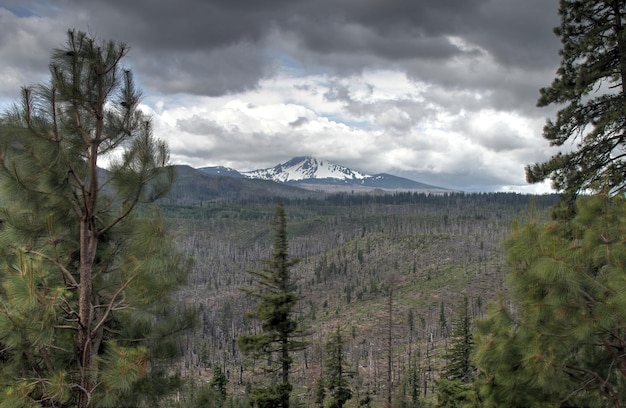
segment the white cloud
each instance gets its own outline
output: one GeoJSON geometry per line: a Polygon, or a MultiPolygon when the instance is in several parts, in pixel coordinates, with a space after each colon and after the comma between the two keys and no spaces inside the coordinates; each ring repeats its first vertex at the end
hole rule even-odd
{"type": "Polygon", "coordinates": [[[146,102],[155,120],[155,133],[170,143],[175,162],[195,166],[222,165],[248,170],[271,166],[297,155],[313,155],[370,173],[382,172],[411,174],[420,177],[419,181],[431,184],[444,181],[447,186],[462,189],[470,178],[479,186],[483,179],[489,189],[524,189],[524,166],[545,152],[540,135],[542,121],[516,113],[490,109],[458,111],[428,100],[430,95],[442,92],[437,87],[411,82],[403,73],[385,70],[378,72],[372,71],[363,76],[343,79],[340,83],[324,76],[278,76],[262,82],[256,90],[221,97],[167,96],[147,98],[146,102]]]}

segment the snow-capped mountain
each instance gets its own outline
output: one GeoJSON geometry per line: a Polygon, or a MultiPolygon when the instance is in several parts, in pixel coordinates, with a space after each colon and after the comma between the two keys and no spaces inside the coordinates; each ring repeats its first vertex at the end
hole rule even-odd
{"type": "Polygon", "coordinates": [[[245,177],[276,181],[282,183],[316,179],[320,180],[329,179],[333,179],[352,182],[356,182],[364,179],[370,176],[352,170],[348,168],[325,160],[321,160],[308,156],[306,157],[296,157],[286,162],[271,168],[255,170],[242,173],[245,177]]]}
{"type": "Polygon", "coordinates": [[[451,191],[444,188],[429,185],[405,178],[382,173],[374,175],[368,175],[328,161],[308,156],[304,157],[296,157],[284,163],[279,164],[271,168],[242,172],[227,167],[204,167],[199,170],[213,175],[266,180],[299,187],[308,190],[334,192],[346,191],[351,192],[368,192],[373,190],[394,191],[416,191],[432,193],[443,193],[451,191]]]}

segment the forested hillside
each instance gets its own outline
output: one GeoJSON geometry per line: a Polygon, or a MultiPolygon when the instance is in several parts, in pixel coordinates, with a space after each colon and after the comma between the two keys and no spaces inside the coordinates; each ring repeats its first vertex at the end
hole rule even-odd
{"type": "Polygon", "coordinates": [[[527,217],[528,211],[543,212],[558,199],[554,196],[530,196],[504,193],[428,195],[404,193],[393,195],[360,195],[342,194],[311,198],[202,201],[194,205],[178,205],[175,200],[165,198],[163,208],[175,231],[179,248],[193,257],[195,263],[188,285],[178,296],[185,301],[200,306],[202,321],[200,327],[181,345],[187,353],[180,374],[194,381],[211,378],[215,366],[223,367],[229,381],[229,391],[239,396],[255,380],[249,373],[256,362],[244,358],[236,346],[237,336],[258,331],[259,327],[245,315],[254,308],[254,303],[241,289],[253,286],[252,277],[245,271],[259,269],[261,260],[268,257],[272,240],[270,226],[274,208],[283,201],[286,213],[290,255],[301,259],[293,269],[299,297],[298,318],[308,334],[309,348],[297,354],[293,379],[299,400],[313,404],[315,382],[323,373],[323,350],[331,332],[340,329],[344,334],[346,359],[351,375],[349,381],[355,392],[354,404],[369,393],[374,401],[384,399],[388,389],[389,353],[391,344],[391,383],[394,399],[409,400],[416,392],[427,399],[435,392],[435,380],[446,363],[445,356],[453,321],[457,318],[463,298],[467,296],[471,318],[483,316],[488,302],[501,290],[504,276],[502,242],[508,235],[513,220],[527,217]]]}

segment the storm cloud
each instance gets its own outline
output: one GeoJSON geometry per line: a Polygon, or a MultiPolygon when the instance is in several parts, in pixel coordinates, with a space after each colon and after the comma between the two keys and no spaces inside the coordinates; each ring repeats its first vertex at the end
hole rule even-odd
{"type": "Polygon", "coordinates": [[[0,6],[0,105],[4,107],[17,98],[20,86],[46,81],[48,59],[52,49],[63,45],[67,28],[82,30],[103,39],[116,39],[132,46],[127,60],[144,92],[144,109],[152,113],[157,136],[169,141],[174,161],[194,166],[225,165],[245,170],[270,166],[302,154],[313,155],[366,172],[384,171],[451,188],[482,191],[505,190],[525,191],[524,165],[543,160],[550,153],[541,137],[542,124],[554,111],[535,108],[539,88],[549,85],[559,62],[559,40],[551,31],[558,23],[558,0],[451,0],[425,1],[373,0],[185,0],[176,2],[161,0],[104,0],[91,3],[77,0],[6,0],[0,6]]]}

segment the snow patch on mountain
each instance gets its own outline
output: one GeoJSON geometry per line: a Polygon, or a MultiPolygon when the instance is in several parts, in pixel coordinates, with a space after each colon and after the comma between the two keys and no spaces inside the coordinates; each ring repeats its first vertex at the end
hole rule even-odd
{"type": "Polygon", "coordinates": [[[240,172],[235,169],[227,167],[221,166],[214,166],[212,167],[203,167],[198,169],[208,174],[233,177],[242,178],[244,177],[240,172]]]}
{"type": "Polygon", "coordinates": [[[255,170],[242,173],[245,177],[284,182],[318,179],[333,179],[349,181],[363,180],[369,177],[368,175],[354,171],[348,168],[325,160],[322,160],[309,156],[297,157],[271,168],[255,170]]]}

